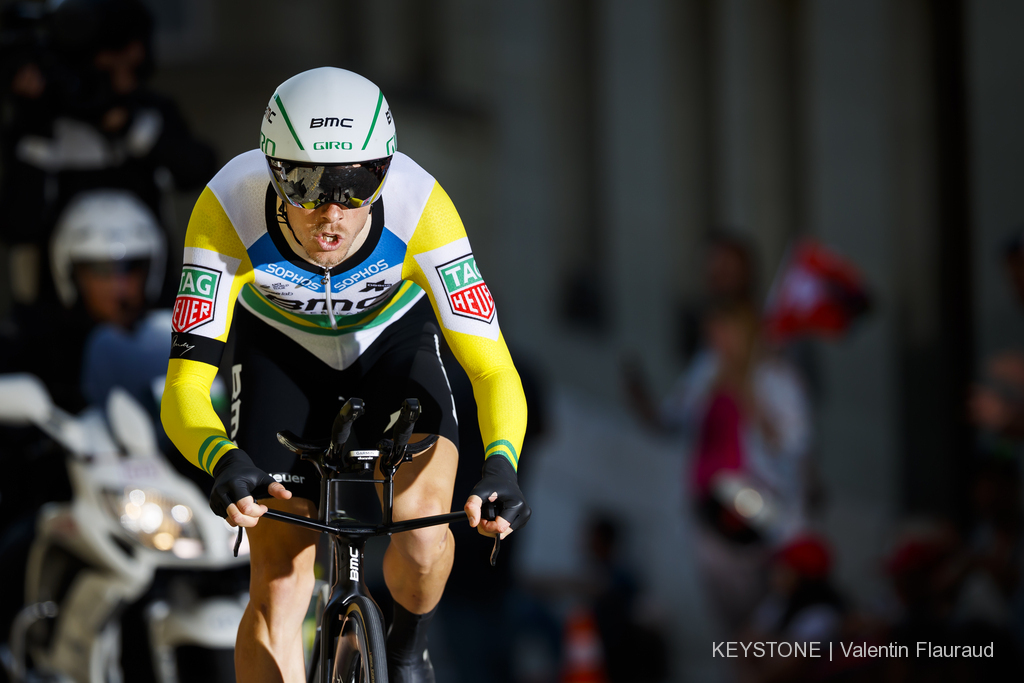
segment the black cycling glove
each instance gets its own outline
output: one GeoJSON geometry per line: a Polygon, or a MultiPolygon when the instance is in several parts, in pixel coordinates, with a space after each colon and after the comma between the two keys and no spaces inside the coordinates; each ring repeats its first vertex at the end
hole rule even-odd
{"type": "Polygon", "coordinates": [[[255,466],[249,456],[241,449],[233,449],[221,457],[212,472],[215,480],[210,499],[210,506],[214,513],[222,517],[227,518],[227,507],[250,495],[256,500],[269,497],[268,486],[276,481],[272,477],[255,466]]]}
{"type": "Polygon", "coordinates": [[[482,509],[486,510],[489,504],[494,506],[496,514],[508,521],[513,531],[523,527],[530,518],[531,512],[518,485],[516,471],[506,458],[496,455],[485,460],[482,471],[482,479],[472,490],[470,495],[478,495],[483,501],[482,509]],[[493,503],[489,503],[489,497],[496,492],[498,496],[493,503]]]}

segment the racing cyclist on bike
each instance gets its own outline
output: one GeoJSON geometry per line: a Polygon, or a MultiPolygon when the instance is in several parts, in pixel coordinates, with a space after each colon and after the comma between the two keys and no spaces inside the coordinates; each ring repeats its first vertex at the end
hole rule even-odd
{"type": "MultiPolygon", "coordinates": [[[[210,506],[233,524],[249,528],[252,567],[250,598],[236,642],[236,673],[240,681],[304,681],[301,624],[313,589],[316,533],[282,524],[256,524],[268,507],[313,517],[320,494],[314,468],[279,446],[274,434],[287,429],[308,439],[321,438],[345,399],[355,396],[365,399],[368,414],[354,425],[356,445],[372,449],[395,420],[404,397],[418,397],[423,408],[417,431],[441,435],[437,444],[396,473],[395,520],[449,512],[457,463],[457,417],[439,351],[441,333],[473,382],[486,453],[482,478],[464,505],[471,524],[487,535],[506,535],[526,523],[530,512],[518,487],[516,469],[527,417],[522,387],[499,328],[493,303],[453,204],[434,178],[396,148],[395,126],[389,106],[377,85],[350,71],[327,67],[301,73],[280,84],[263,113],[260,148],[234,158],[212,179],[196,204],[187,231],[183,270],[174,311],[172,348],[162,409],[164,427],[180,451],[215,478],[210,506]],[[212,409],[208,394],[232,323],[236,340],[232,371],[232,413],[227,431],[212,409]],[[501,515],[494,521],[481,520],[482,499],[496,502],[501,515]]],[[[396,606],[387,642],[389,677],[395,683],[435,680],[426,650],[426,629],[440,599],[453,561],[454,541],[446,525],[395,534],[384,557],[384,576],[396,606]]]]}

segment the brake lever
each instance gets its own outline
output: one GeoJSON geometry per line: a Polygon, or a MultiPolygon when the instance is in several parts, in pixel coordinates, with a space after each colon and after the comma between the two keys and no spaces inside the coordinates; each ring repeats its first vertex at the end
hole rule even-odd
{"type": "Polygon", "coordinates": [[[501,540],[501,536],[496,534],[492,551],[490,555],[490,564],[492,567],[496,567],[497,558],[500,550],[501,540]]]}
{"type": "MultiPolygon", "coordinates": [[[[489,501],[484,501],[481,508],[481,517],[489,521],[493,521],[497,519],[498,515],[498,506],[495,502],[489,501]]],[[[490,565],[495,568],[497,559],[500,550],[501,540],[500,533],[494,537],[494,544],[490,556],[490,565]]]]}
{"type": "MultiPolygon", "coordinates": [[[[239,550],[243,539],[244,527],[238,526],[237,536],[234,544],[233,551],[234,557],[238,557],[239,550]]],[[[492,560],[492,567],[493,565],[493,558],[492,560]]]]}

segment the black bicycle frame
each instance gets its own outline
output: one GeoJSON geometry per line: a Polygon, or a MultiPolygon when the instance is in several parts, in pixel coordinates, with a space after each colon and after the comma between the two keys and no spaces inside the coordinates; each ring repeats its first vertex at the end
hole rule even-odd
{"type": "Polygon", "coordinates": [[[407,400],[395,429],[394,439],[383,439],[379,445],[376,456],[368,455],[366,451],[350,452],[346,446],[352,423],[362,412],[362,401],[350,398],[336,420],[329,445],[304,443],[292,435],[283,432],[278,438],[287,447],[313,463],[321,474],[320,502],[317,520],[271,509],[264,513],[264,517],[326,533],[329,540],[329,561],[330,593],[320,617],[317,639],[318,660],[321,677],[329,676],[328,662],[333,653],[329,650],[344,623],[344,607],[355,596],[364,596],[372,600],[364,580],[364,547],[369,538],[468,519],[464,511],[397,522],[393,520],[394,475],[401,463],[411,460],[412,454],[424,450],[437,441],[435,436],[413,444],[407,444],[420,407],[414,400],[407,400]],[[346,516],[340,505],[339,483],[379,484],[383,486],[382,507],[383,523],[367,524],[346,516]],[[362,472],[371,471],[377,459],[384,479],[354,476],[362,472]]]}

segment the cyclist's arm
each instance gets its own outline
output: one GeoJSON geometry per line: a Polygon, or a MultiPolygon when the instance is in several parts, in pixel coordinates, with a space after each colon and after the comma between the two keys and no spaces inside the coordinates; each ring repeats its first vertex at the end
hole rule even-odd
{"type": "Polygon", "coordinates": [[[235,448],[212,406],[210,393],[227,337],[234,305],[242,286],[254,279],[251,263],[240,239],[215,194],[207,187],[200,197],[192,214],[186,234],[184,263],[175,310],[172,350],[161,407],[161,420],[174,445],[196,466],[211,474],[215,465],[225,453],[235,448]]]}
{"type": "Polygon", "coordinates": [[[403,269],[403,277],[413,281],[425,290],[449,345],[470,379],[478,408],[478,418],[485,449],[485,458],[502,455],[517,469],[527,418],[527,406],[520,379],[500,330],[489,293],[476,268],[465,230],[452,202],[436,181],[410,241],[403,269]],[[458,265],[459,272],[451,272],[458,265]],[[464,288],[471,284],[471,292],[464,288]]]}

